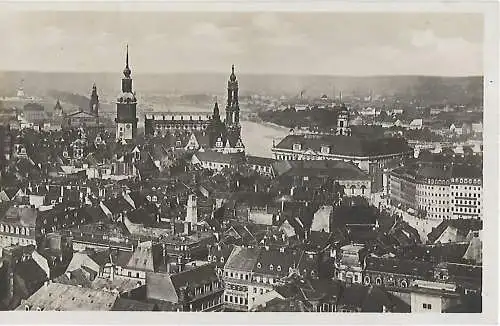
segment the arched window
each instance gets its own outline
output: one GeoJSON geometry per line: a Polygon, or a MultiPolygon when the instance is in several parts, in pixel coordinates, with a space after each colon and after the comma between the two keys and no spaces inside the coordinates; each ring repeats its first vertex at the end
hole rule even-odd
{"type": "Polygon", "coordinates": [[[367,285],[369,285],[371,281],[370,277],[369,276],[365,276],[364,280],[364,284],[367,285]]]}
{"type": "Polygon", "coordinates": [[[401,283],[401,287],[406,288],[408,285],[406,281],[407,280],[402,280],[401,283]]]}
{"type": "Polygon", "coordinates": [[[257,267],[260,268],[261,268],[261,263],[259,263],[261,262],[257,263],[257,267]]]}
{"type": "Polygon", "coordinates": [[[376,285],[381,285],[382,283],[382,279],[379,277],[377,277],[376,280],[376,285]]]}
{"type": "Polygon", "coordinates": [[[269,267],[272,272],[274,268],[274,267],[271,263],[271,265],[269,267]]]}
{"type": "Polygon", "coordinates": [[[354,194],[355,192],[355,188],[356,188],[353,184],[351,187],[351,194],[354,194]]]}
{"type": "Polygon", "coordinates": [[[277,267],[277,271],[281,271],[281,267],[279,264],[277,267]]]}

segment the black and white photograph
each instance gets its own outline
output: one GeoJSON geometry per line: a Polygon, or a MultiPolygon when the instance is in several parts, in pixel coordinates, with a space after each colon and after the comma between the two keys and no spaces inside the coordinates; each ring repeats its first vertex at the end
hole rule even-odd
{"type": "MultiPolygon", "coordinates": [[[[420,314],[482,314],[487,300],[496,300],[497,280],[482,275],[494,256],[485,254],[486,233],[496,238],[499,226],[485,220],[498,220],[497,163],[483,169],[488,150],[494,156],[498,149],[482,143],[487,133],[498,146],[497,131],[485,128],[488,118],[497,126],[498,106],[486,108],[485,87],[498,84],[497,72],[487,78],[485,16],[482,11],[446,11],[274,10],[255,6],[250,10],[197,9],[183,10],[136,10],[126,7],[72,9],[59,4],[46,9],[26,4],[20,8],[0,6],[1,49],[0,54],[0,310],[8,323],[9,311],[31,312],[166,312],[313,313],[330,316],[332,324],[341,313],[420,314]],[[489,177],[495,188],[484,189],[489,177]]],[[[496,243],[488,243],[488,249],[497,255],[496,243]]]]}

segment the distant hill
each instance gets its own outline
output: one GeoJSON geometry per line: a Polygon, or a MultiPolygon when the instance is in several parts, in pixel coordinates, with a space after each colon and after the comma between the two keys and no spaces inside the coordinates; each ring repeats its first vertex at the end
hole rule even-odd
{"type": "MultiPolygon", "coordinates": [[[[371,90],[374,94],[406,96],[422,98],[427,102],[441,103],[445,100],[456,103],[482,103],[483,93],[483,76],[463,77],[396,76],[372,76],[364,77],[330,76],[260,75],[238,74],[242,96],[250,94],[264,94],[278,96],[282,95],[295,96],[303,90],[307,96],[319,96],[323,94],[330,96],[341,91],[345,94],[358,94],[365,97],[371,90]]],[[[90,94],[92,83],[96,83],[102,100],[116,98],[120,91],[122,73],[56,73],[34,72],[0,72],[0,96],[14,96],[20,80],[24,78],[24,87],[27,95],[47,95],[50,90],[55,90],[77,94],[90,94]]],[[[195,74],[142,74],[133,72],[134,84],[138,97],[165,94],[200,94],[225,96],[228,75],[203,73],[195,74]]]]}

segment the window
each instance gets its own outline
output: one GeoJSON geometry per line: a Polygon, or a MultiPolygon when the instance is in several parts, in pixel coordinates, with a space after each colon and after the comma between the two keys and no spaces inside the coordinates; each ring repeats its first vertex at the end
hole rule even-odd
{"type": "Polygon", "coordinates": [[[272,272],[274,268],[272,264],[269,266],[269,267],[272,272]]]}
{"type": "Polygon", "coordinates": [[[277,267],[277,271],[281,271],[281,266],[278,265],[277,267]]]}
{"type": "Polygon", "coordinates": [[[424,303],[423,306],[424,309],[431,310],[432,309],[432,305],[430,304],[428,304],[424,303]]]}
{"type": "Polygon", "coordinates": [[[261,263],[259,263],[261,262],[257,263],[257,267],[260,268],[261,268],[261,263]]]}
{"type": "Polygon", "coordinates": [[[365,285],[369,285],[371,280],[370,281],[370,277],[369,276],[365,276],[364,281],[365,285]]]}
{"type": "Polygon", "coordinates": [[[223,263],[224,263],[224,257],[221,257],[220,262],[223,263]]]}
{"type": "Polygon", "coordinates": [[[382,279],[379,277],[376,278],[376,283],[377,285],[381,285],[382,283],[382,279]]]}
{"type": "Polygon", "coordinates": [[[257,292],[257,288],[254,288],[253,291],[255,295],[257,292]]]}

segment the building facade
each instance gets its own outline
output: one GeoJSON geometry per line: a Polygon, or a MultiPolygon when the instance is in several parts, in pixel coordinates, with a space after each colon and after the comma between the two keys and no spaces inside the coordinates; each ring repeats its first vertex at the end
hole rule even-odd
{"type": "Polygon", "coordinates": [[[482,169],[479,167],[453,164],[420,163],[410,167],[402,167],[391,171],[389,175],[390,182],[389,196],[391,205],[405,210],[412,209],[420,212],[428,218],[435,219],[482,218],[482,169]]]}
{"type": "Polygon", "coordinates": [[[116,124],[116,139],[125,141],[135,139],[137,132],[138,119],[136,115],[137,107],[137,101],[135,93],[133,90],[132,84],[131,71],[129,67],[129,62],[128,47],[127,45],[126,62],[126,66],[123,72],[124,76],[122,79],[122,91],[117,100],[117,115],[115,120],[116,124]]]}

